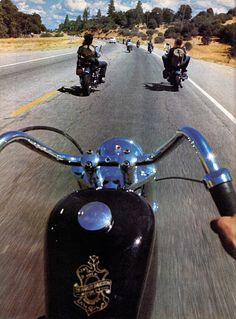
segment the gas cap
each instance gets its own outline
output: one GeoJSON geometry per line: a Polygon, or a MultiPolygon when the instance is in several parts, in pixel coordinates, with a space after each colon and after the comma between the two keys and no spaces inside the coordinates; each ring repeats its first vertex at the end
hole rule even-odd
{"type": "Polygon", "coordinates": [[[110,209],[107,205],[102,202],[97,201],[93,201],[85,205],[79,210],[78,215],[78,222],[80,226],[86,230],[91,231],[102,231],[100,230],[109,231],[112,227],[113,223],[112,214],[110,209]]]}

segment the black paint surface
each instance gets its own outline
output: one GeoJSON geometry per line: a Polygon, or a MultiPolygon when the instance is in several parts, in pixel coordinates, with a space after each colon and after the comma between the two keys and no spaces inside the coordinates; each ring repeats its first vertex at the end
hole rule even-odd
{"type": "Polygon", "coordinates": [[[75,272],[79,266],[87,264],[90,256],[94,255],[98,256],[100,261],[99,268],[109,270],[108,279],[112,280],[112,286],[109,305],[103,310],[92,314],[88,318],[102,319],[133,319],[137,318],[139,304],[141,297],[153,239],[154,229],[154,217],[150,206],[141,198],[134,193],[121,191],[107,190],[84,190],[71,194],[57,204],[50,217],[47,234],[46,263],[47,319],[84,319],[88,317],[85,311],[74,304],[73,287],[74,283],[79,282],[75,272]],[[77,221],[77,214],[81,207],[92,201],[101,201],[110,207],[114,222],[112,229],[108,232],[89,232],[81,228],[77,221]]]}

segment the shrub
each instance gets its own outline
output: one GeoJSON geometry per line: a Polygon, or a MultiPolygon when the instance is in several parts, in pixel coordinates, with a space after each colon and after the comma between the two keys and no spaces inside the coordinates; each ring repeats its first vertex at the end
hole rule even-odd
{"type": "Polygon", "coordinates": [[[137,31],[131,31],[130,34],[132,37],[136,37],[134,36],[139,37],[145,36],[145,33],[137,31]]]}
{"type": "Polygon", "coordinates": [[[163,43],[165,41],[165,37],[162,35],[163,36],[158,36],[154,38],[154,43],[163,43]]]}
{"type": "Polygon", "coordinates": [[[233,23],[235,24],[227,25],[221,28],[219,32],[220,42],[226,43],[228,44],[235,45],[236,39],[236,23],[233,23]]]}
{"type": "Polygon", "coordinates": [[[146,32],[146,34],[150,37],[156,32],[153,30],[148,29],[146,32]]]}
{"type": "Polygon", "coordinates": [[[132,31],[138,33],[139,31],[140,30],[136,27],[133,27],[132,31]]]}
{"type": "Polygon", "coordinates": [[[91,33],[98,31],[99,29],[100,28],[96,25],[92,25],[91,27],[90,25],[89,31],[93,32],[91,33]]]}
{"type": "Polygon", "coordinates": [[[74,31],[70,31],[66,33],[69,35],[72,36],[78,35],[78,32],[74,31]]]}
{"type": "Polygon", "coordinates": [[[176,36],[177,34],[174,27],[170,27],[165,31],[164,36],[166,38],[175,38],[178,36],[176,36]]]}
{"type": "Polygon", "coordinates": [[[64,34],[62,33],[57,33],[53,36],[58,37],[64,37],[64,34]]]}
{"type": "Polygon", "coordinates": [[[157,27],[157,23],[155,19],[151,18],[148,22],[148,26],[147,24],[148,28],[152,29],[156,29],[157,27]]]}
{"type": "Polygon", "coordinates": [[[193,48],[193,46],[191,42],[186,42],[184,46],[185,46],[186,50],[189,51],[193,48]]]}
{"type": "Polygon", "coordinates": [[[127,29],[124,29],[120,30],[119,34],[123,36],[130,36],[131,32],[131,31],[127,29]]]}
{"type": "Polygon", "coordinates": [[[52,33],[46,32],[41,34],[40,33],[40,37],[44,38],[49,37],[53,37],[52,33]]]}
{"type": "Polygon", "coordinates": [[[102,31],[104,33],[108,33],[110,30],[111,29],[107,26],[103,28],[102,31]]]}
{"type": "Polygon", "coordinates": [[[191,32],[191,36],[193,37],[198,36],[198,28],[194,27],[191,32]]]}
{"type": "Polygon", "coordinates": [[[191,38],[193,37],[189,34],[184,34],[183,36],[183,40],[186,41],[193,39],[191,38]]]}
{"type": "Polygon", "coordinates": [[[203,45],[209,45],[211,41],[210,37],[208,36],[202,36],[201,41],[203,45]]]}
{"type": "Polygon", "coordinates": [[[229,50],[229,57],[231,58],[232,57],[236,57],[236,45],[232,46],[229,50]]]}

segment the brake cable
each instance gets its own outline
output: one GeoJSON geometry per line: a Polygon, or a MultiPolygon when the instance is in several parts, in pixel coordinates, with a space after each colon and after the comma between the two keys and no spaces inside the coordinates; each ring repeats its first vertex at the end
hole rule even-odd
{"type": "Polygon", "coordinates": [[[45,126],[29,126],[18,130],[24,132],[25,132],[37,130],[45,130],[54,132],[59,134],[65,137],[69,140],[70,140],[73,145],[78,149],[81,154],[83,154],[83,151],[79,144],[68,134],[64,132],[63,131],[53,127],[45,126]]]}
{"type": "Polygon", "coordinates": [[[165,180],[172,180],[170,179],[181,180],[189,181],[193,182],[200,183],[204,184],[204,181],[202,180],[195,179],[191,178],[176,176],[169,176],[171,177],[157,178],[155,176],[154,181],[156,181],[157,182],[165,180]]]}

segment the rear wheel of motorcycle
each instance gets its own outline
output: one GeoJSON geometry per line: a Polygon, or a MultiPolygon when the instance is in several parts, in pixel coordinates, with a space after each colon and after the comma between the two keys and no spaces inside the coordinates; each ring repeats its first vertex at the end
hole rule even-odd
{"type": "Polygon", "coordinates": [[[85,96],[89,96],[91,92],[91,78],[89,74],[85,74],[83,80],[83,86],[82,88],[84,97],[85,96]]]}
{"type": "Polygon", "coordinates": [[[175,91],[178,91],[180,86],[180,77],[177,75],[175,79],[174,87],[175,91]]]}

